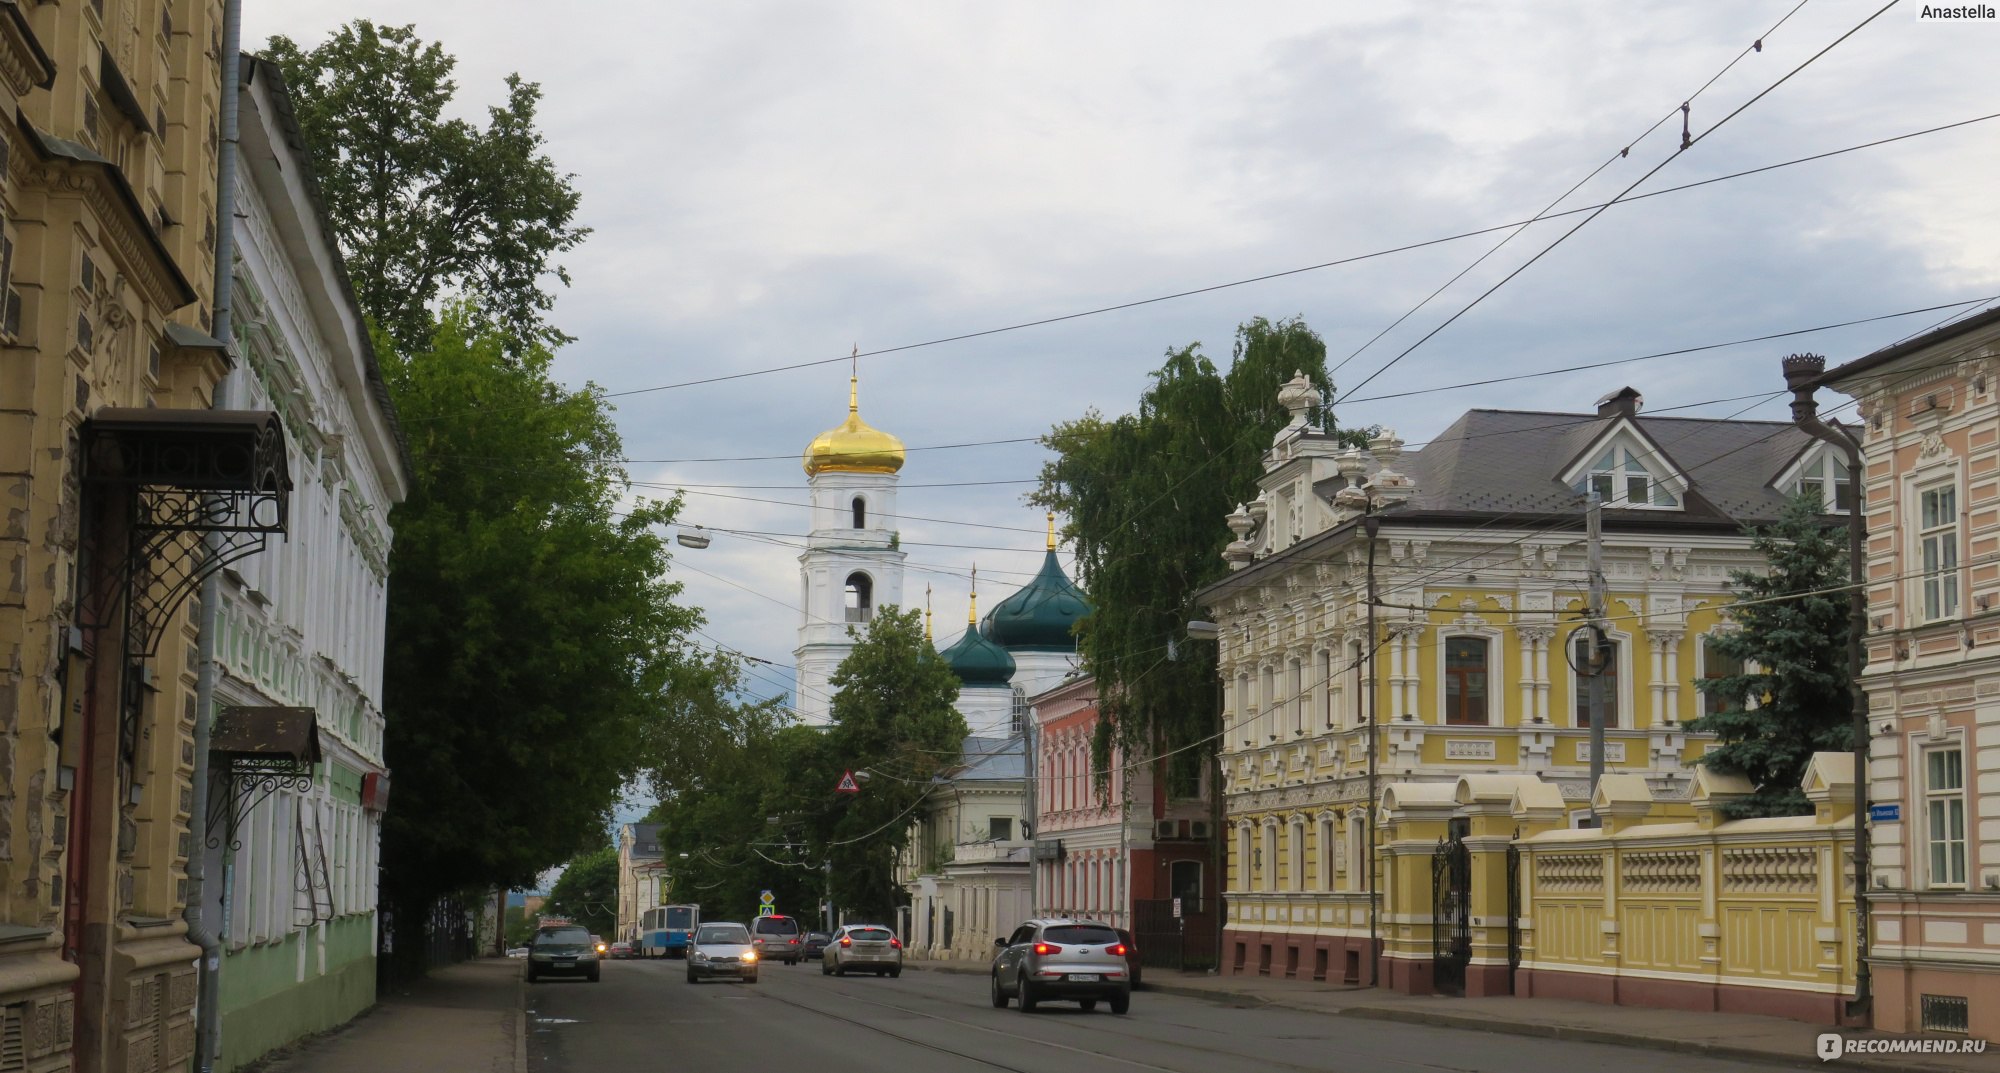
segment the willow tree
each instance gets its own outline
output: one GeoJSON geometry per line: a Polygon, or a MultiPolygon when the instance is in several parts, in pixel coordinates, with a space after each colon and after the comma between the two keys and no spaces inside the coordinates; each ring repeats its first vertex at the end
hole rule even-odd
{"type": "MultiPolygon", "coordinates": [[[[1222,520],[1236,504],[1255,497],[1262,454],[1291,416],[1277,401],[1279,386],[1301,372],[1325,394],[1330,391],[1324,342],[1299,317],[1273,323],[1260,317],[1238,327],[1228,370],[1219,370],[1196,343],[1169,351],[1133,413],[1108,419],[1094,409],[1079,419],[1059,424],[1040,440],[1058,456],[1046,464],[1030,501],[1062,513],[1094,611],[1077,628],[1083,667],[1097,679],[1101,715],[1095,747],[1098,769],[1105,770],[1114,743],[1133,751],[1178,750],[1184,775],[1205,755],[1214,730],[1216,673],[1215,647],[1186,641],[1186,623],[1200,616],[1193,594],[1227,572],[1221,553],[1231,537],[1222,520]]],[[[1331,413],[1309,415],[1315,424],[1332,432],[1331,413]]],[[[1366,432],[1339,433],[1350,444],[1365,445],[1366,432]]]]}

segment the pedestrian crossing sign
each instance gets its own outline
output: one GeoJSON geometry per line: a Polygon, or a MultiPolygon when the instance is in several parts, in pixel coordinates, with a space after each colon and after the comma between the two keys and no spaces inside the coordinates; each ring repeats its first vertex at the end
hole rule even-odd
{"type": "Polygon", "coordinates": [[[843,774],[836,787],[836,793],[859,793],[859,786],[851,770],[843,774]]]}

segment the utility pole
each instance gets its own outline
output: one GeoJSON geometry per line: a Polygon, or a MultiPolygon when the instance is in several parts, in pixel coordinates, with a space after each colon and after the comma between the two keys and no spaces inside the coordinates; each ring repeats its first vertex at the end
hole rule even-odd
{"type": "Polygon", "coordinates": [[[1605,740],[1605,699],[1602,673],[1606,656],[1603,625],[1606,614],[1606,596],[1602,557],[1601,500],[1594,490],[1589,495],[1587,512],[1588,570],[1588,595],[1587,626],[1589,631],[1588,680],[1588,706],[1590,725],[1590,787],[1593,803],[1590,826],[1601,827],[1601,818],[1594,813],[1595,794],[1604,772],[1605,740]]]}

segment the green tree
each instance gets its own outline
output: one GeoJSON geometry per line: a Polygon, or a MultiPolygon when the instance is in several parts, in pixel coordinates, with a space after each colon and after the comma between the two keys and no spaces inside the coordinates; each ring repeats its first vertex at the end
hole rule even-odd
{"type": "Polygon", "coordinates": [[[605,846],[576,856],[569,861],[552,887],[546,911],[550,914],[565,917],[585,927],[608,942],[622,937],[614,935],[618,905],[618,856],[615,847],[605,846]]]}
{"type": "Polygon", "coordinates": [[[671,520],[679,503],[644,503],[622,512],[623,473],[596,460],[622,453],[609,411],[587,389],[571,392],[548,378],[549,352],[533,346],[509,358],[501,334],[473,329],[470,311],[452,305],[423,353],[402,356],[383,338],[376,345],[413,452],[410,494],[395,513],[385,656],[386,761],[397,774],[396,799],[383,827],[383,896],[394,912],[399,952],[420,950],[423,923],[438,897],[468,888],[526,887],[544,870],[603,840],[618,793],[644,768],[644,730],[675,681],[699,613],[678,603],[680,587],[666,578],[671,556],[656,525],[671,520]]]}
{"type": "Polygon", "coordinates": [[[544,138],[536,125],[541,86],[509,74],[504,105],[492,106],[484,127],[443,115],[457,93],[454,56],[418,37],[413,26],[381,26],[362,18],[337,29],[328,39],[308,49],[281,35],[268,41],[266,54],[284,73],[317,178],[363,309],[407,351],[425,348],[440,299],[454,294],[477,298],[479,315],[491,317],[517,347],[565,341],[544,319],[554,300],[544,281],[570,282],[555,257],[576,247],[589,231],[573,223],[580,194],[544,151],[544,138]]]}
{"type": "Polygon", "coordinates": [[[832,677],[831,725],[816,784],[800,784],[793,808],[803,816],[820,816],[819,833],[832,869],[833,900],[851,913],[886,920],[901,899],[894,875],[895,860],[905,845],[922,799],[932,792],[934,778],[956,765],[969,729],[955,708],[960,682],[924,635],[920,612],[885,606],[878,610],[832,677]],[[868,773],[860,793],[840,794],[833,792],[842,771],[868,773]]]}
{"type": "Polygon", "coordinates": [[[699,903],[710,918],[741,919],[755,914],[761,890],[772,890],[779,911],[814,921],[823,890],[822,852],[806,838],[803,818],[792,813],[804,787],[821,782],[823,733],[814,728],[758,721],[744,735],[715,741],[705,756],[699,773],[662,800],[648,819],[661,824],[660,845],[671,863],[669,901],[699,903]]]}
{"type": "Polygon", "coordinates": [[[1828,525],[1817,494],[1807,493],[1789,500],[1774,525],[1750,528],[1753,548],[1766,557],[1769,570],[1732,572],[1732,587],[1740,601],[1728,610],[1738,629],[1714,635],[1709,643],[1722,654],[1744,663],[1743,673],[1696,682],[1699,691],[1722,702],[1719,710],[1689,722],[1688,729],[1717,735],[1722,743],[1700,761],[1720,772],[1745,774],[1757,788],[1752,797],[1731,803],[1725,812],[1732,817],[1811,814],[1812,807],[1798,786],[1813,752],[1852,750],[1853,742],[1846,645],[1851,626],[1846,589],[1849,580],[1846,530],[1828,525]]]}
{"type": "MultiPolygon", "coordinates": [[[[1229,370],[1221,373],[1196,344],[1169,351],[1134,413],[1107,419],[1095,411],[1057,426],[1040,441],[1058,456],[1043,466],[1040,486],[1029,501],[1063,513],[1093,611],[1077,628],[1084,667],[1097,679],[1102,715],[1095,744],[1097,767],[1105,771],[1113,742],[1138,750],[1181,749],[1214,733],[1215,646],[1187,643],[1184,624],[1201,616],[1193,594],[1227,573],[1221,554],[1231,536],[1221,520],[1239,503],[1256,496],[1261,455],[1290,416],[1276,401],[1280,385],[1301,372],[1324,393],[1330,391],[1323,341],[1298,317],[1274,323],[1260,317],[1238,327],[1229,370]]],[[[1366,431],[1335,431],[1349,445],[1366,445],[1366,431]]],[[[1318,427],[1334,432],[1330,410],[1310,415],[1318,427]]],[[[1199,763],[1206,747],[1178,753],[1184,763],[1199,763]]]]}

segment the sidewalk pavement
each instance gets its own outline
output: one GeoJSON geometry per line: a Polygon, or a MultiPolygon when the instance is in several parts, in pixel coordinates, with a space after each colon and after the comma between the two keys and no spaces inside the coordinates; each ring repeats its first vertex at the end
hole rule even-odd
{"type": "MultiPolygon", "coordinates": [[[[1553,999],[1501,997],[1472,999],[1406,995],[1381,989],[1256,976],[1219,976],[1148,969],[1141,990],[1242,1006],[1275,1007],[1323,1014],[1637,1047],[1748,1061],[1818,1067],[1817,1037],[1833,1030],[1848,1039],[1899,1038],[1891,1034],[1837,1029],[1779,1018],[1744,1014],[1668,1010],[1553,999]]],[[[1984,1055],[1847,1055],[1833,1069],[1869,1070],[1884,1073],[2000,1073],[2000,1044],[1984,1055]]],[[[985,976],[989,968],[985,962],[910,960],[908,968],[985,976]]]]}
{"type": "Polygon", "coordinates": [[[383,995],[376,1006],[348,1025],[263,1061],[256,1067],[260,1073],[436,1073],[525,1073],[527,1066],[522,962],[503,958],[485,958],[433,970],[428,976],[383,995]]]}

